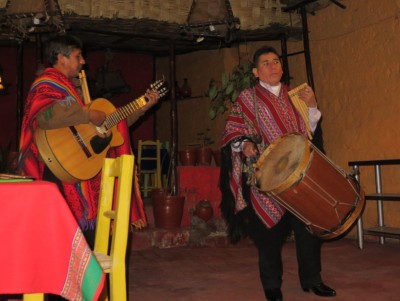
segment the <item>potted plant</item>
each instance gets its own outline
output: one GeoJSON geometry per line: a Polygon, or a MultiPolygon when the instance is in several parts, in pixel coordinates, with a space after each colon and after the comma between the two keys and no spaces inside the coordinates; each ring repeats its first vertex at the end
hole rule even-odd
{"type": "Polygon", "coordinates": [[[194,148],[186,147],[188,148],[178,151],[179,158],[181,165],[186,166],[195,166],[197,163],[197,152],[195,148],[194,148]]]}
{"type": "Polygon", "coordinates": [[[211,101],[211,106],[208,114],[209,118],[213,120],[218,114],[222,114],[227,111],[231,104],[234,103],[241,91],[249,87],[253,86],[256,82],[256,78],[252,72],[252,64],[248,63],[246,64],[236,66],[232,72],[233,73],[223,73],[221,77],[221,81],[219,82],[213,79],[210,80],[209,87],[205,94],[211,101]]]}
{"type": "Polygon", "coordinates": [[[211,165],[212,157],[212,150],[210,146],[214,143],[209,134],[210,133],[210,129],[208,127],[205,131],[197,133],[197,139],[200,143],[200,147],[197,148],[197,161],[198,165],[208,166],[211,165]]]}
{"type": "Polygon", "coordinates": [[[185,197],[177,195],[172,195],[170,189],[160,188],[152,190],[151,196],[155,226],[155,227],[159,228],[168,229],[179,228],[181,224],[184,209],[185,197]]]}
{"type": "MultiPolygon", "coordinates": [[[[151,192],[150,196],[152,204],[153,210],[154,223],[156,228],[167,229],[172,229],[180,227],[184,211],[185,197],[180,195],[177,195],[171,187],[167,187],[171,184],[167,178],[165,187],[159,188],[154,188],[151,192]]],[[[171,160],[169,163],[169,170],[171,167],[171,160]]]]}

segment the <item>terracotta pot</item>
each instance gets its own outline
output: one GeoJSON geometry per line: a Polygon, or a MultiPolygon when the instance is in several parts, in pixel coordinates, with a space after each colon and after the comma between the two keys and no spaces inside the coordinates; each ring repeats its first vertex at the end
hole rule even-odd
{"type": "Polygon", "coordinates": [[[220,166],[221,160],[221,154],[220,150],[213,150],[213,156],[215,163],[216,166],[220,166]]]}
{"type": "Polygon", "coordinates": [[[152,195],[153,210],[155,225],[158,228],[171,229],[180,227],[183,214],[184,204],[185,197],[181,196],[174,196],[161,192],[159,192],[152,195]]]}
{"type": "Polygon", "coordinates": [[[212,152],[211,148],[206,147],[196,148],[197,154],[197,164],[200,165],[205,166],[209,166],[211,165],[212,157],[212,152]]]}
{"type": "Polygon", "coordinates": [[[170,189],[162,188],[156,188],[151,190],[150,197],[152,201],[157,200],[160,198],[166,197],[165,196],[170,194],[170,189]]]}
{"type": "Polygon", "coordinates": [[[186,166],[195,166],[197,162],[197,158],[196,149],[192,148],[194,149],[190,149],[182,150],[178,152],[181,165],[186,166]]]}
{"type": "Polygon", "coordinates": [[[201,200],[203,201],[199,201],[195,208],[194,215],[195,215],[203,220],[207,222],[209,220],[213,217],[213,208],[210,202],[206,200],[201,200]]]}

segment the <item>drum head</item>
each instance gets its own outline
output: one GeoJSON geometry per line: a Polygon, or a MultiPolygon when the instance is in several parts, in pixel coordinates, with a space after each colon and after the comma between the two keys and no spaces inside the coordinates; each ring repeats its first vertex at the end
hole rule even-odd
{"type": "Polygon", "coordinates": [[[266,192],[278,193],[287,188],[298,181],[308,162],[310,151],[309,142],[304,136],[297,134],[290,134],[279,138],[267,148],[259,159],[256,165],[256,175],[257,185],[260,190],[266,192]]]}

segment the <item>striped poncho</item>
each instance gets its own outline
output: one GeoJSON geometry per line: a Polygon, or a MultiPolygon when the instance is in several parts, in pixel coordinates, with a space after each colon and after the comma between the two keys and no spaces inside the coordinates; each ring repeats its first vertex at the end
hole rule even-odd
{"type": "MultiPolygon", "coordinates": [[[[221,186],[227,189],[221,189],[223,197],[221,208],[225,217],[232,217],[233,213],[225,212],[229,209],[237,213],[244,209],[248,205],[245,199],[243,191],[242,175],[245,159],[242,153],[232,150],[230,144],[234,141],[240,140],[244,138],[257,136],[261,138],[261,143],[257,142],[258,151],[261,155],[265,149],[278,138],[290,132],[295,132],[306,135],[306,131],[305,124],[298,112],[288,97],[289,86],[283,85],[278,96],[276,96],[258,83],[254,87],[244,90],[239,96],[233,106],[227,121],[222,142],[223,154],[229,157],[229,166],[221,167],[221,186]]],[[[255,187],[250,187],[250,202],[256,213],[268,228],[273,227],[281,218],[286,210],[272,197],[261,192],[255,187]]]]}
{"type": "MultiPolygon", "coordinates": [[[[73,102],[77,102],[83,106],[84,104],[71,82],[67,77],[55,68],[47,68],[33,83],[29,92],[25,107],[20,140],[19,170],[22,174],[32,176],[38,179],[43,179],[44,163],[41,161],[38,149],[35,143],[35,132],[37,125],[36,117],[57,102],[62,102],[66,104],[73,102]]],[[[82,229],[93,229],[95,225],[96,219],[100,185],[101,173],[89,180],[79,182],[74,184],[62,183],[65,197],[68,204],[82,229]]],[[[137,180],[134,180],[133,191],[132,213],[131,220],[134,226],[139,228],[143,227],[147,224],[142,201],[137,184],[137,180]]],[[[109,157],[115,157],[124,154],[130,154],[132,153],[127,125],[124,120],[117,125],[119,131],[124,138],[124,142],[121,146],[110,149],[107,155],[109,157]]]]}

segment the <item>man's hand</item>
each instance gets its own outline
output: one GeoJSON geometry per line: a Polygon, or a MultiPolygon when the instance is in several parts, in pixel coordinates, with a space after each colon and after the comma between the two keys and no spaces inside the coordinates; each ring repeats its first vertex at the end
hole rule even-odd
{"type": "Polygon", "coordinates": [[[101,126],[104,122],[106,118],[106,114],[104,112],[97,110],[89,110],[89,121],[93,124],[97,126],[101,126]]]}
{"type": "Polygon", "coordinates": [[[256,156],[257,154],[255,146],[253,142],[249,141],[244,141],[242,144],[242,151],[245,157],[247,157],[256,156]]]}
{"type": "Polygon", "coordinates": [[[307,107],[317,107],[317,103],[315,95],[313,89],[309,86],[307,84],[306,88],[303,89],[298,92],[299,97],[306,103],[307,107]]]}
{"type": "Polygon", "coordinates": [[[157,91],[148,89],[145,94],[145,98],[148,100],[146,104],[140,109],[145,112],[146,111],[156,104],[157,104],[160,97],[159,93],[157,91]]]}

